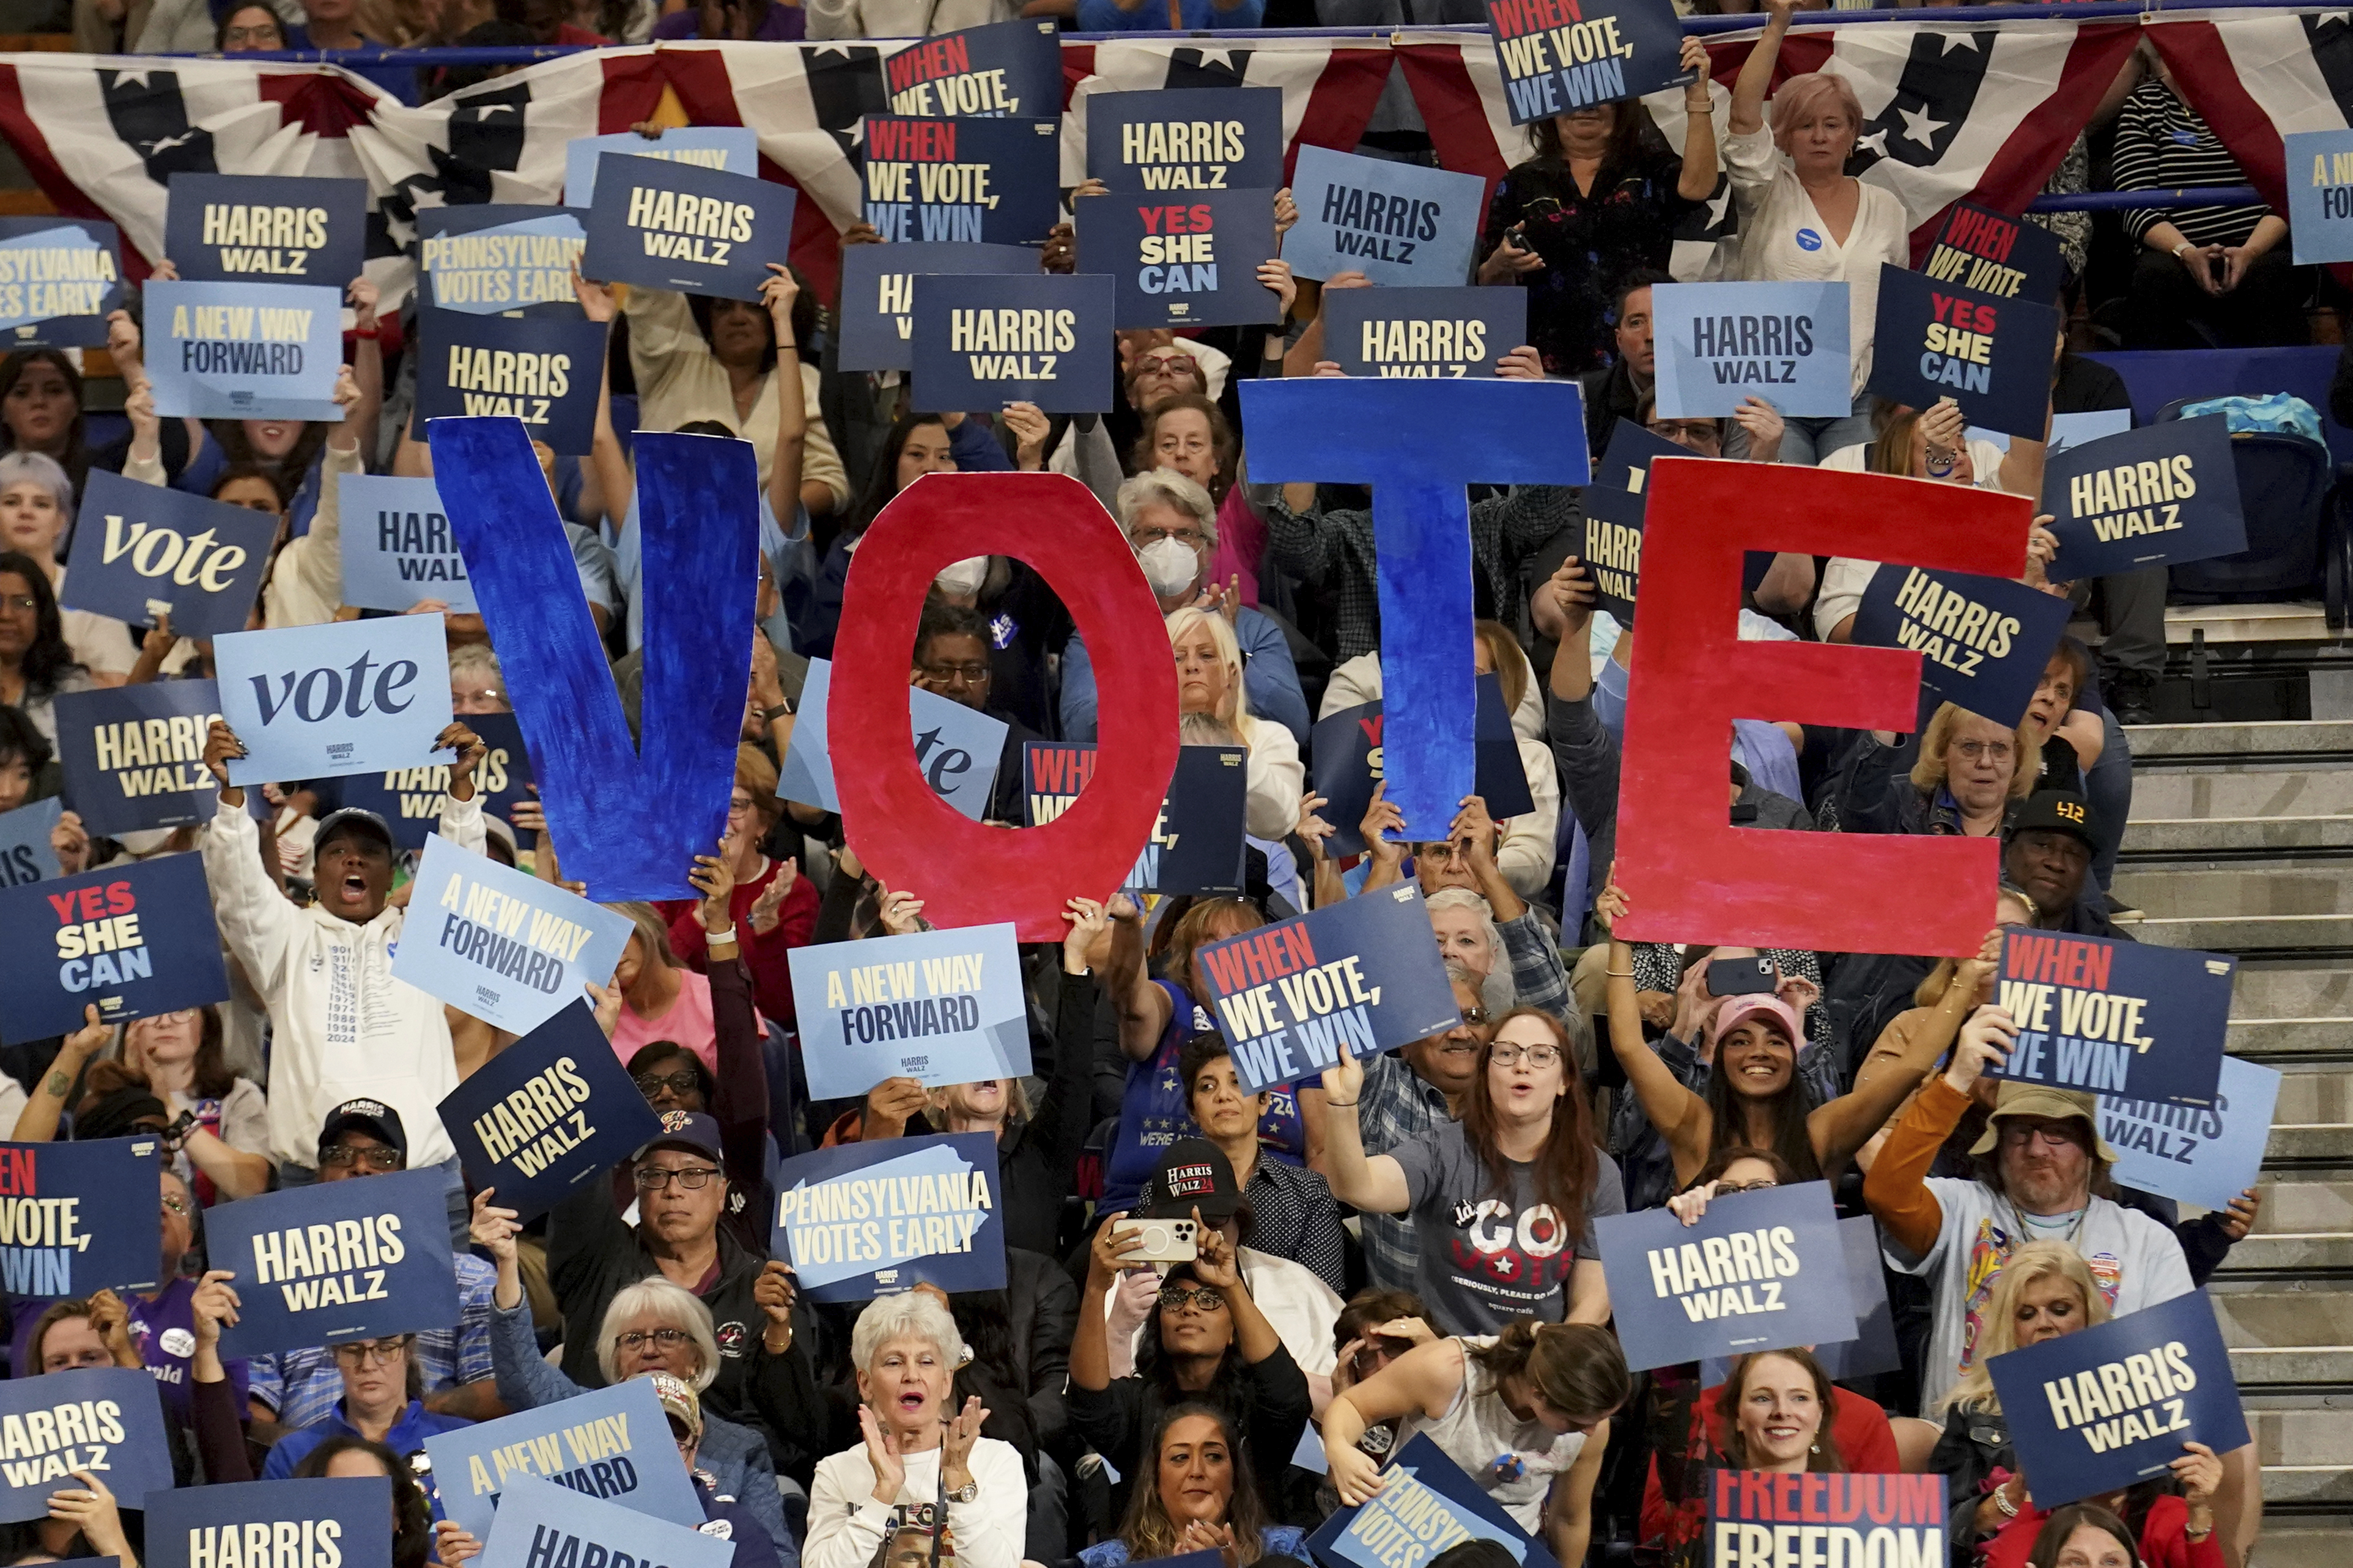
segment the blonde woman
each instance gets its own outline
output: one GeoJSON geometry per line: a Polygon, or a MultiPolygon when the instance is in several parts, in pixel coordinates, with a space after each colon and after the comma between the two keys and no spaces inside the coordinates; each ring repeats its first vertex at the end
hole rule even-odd
{"type": "Polygon", "coordinates": [[[1285,837],[1298,819],[1305,776],[1295,740],[1285,726],[1254,719],[1245,692],[1241,656],[1231,622],[1216,610],[1188,605],[1168,614],[1166,624],[1177,672],[1180,713],[1205,713],[1231,728],[1250,750],[1246,823],[1250,835],[1272,841],[1285,837]]]}
{"type": "Polygon", "coordinates": [[[1925,834],[1998,838],[2016,804],[2029,795],[2041,768],[2041,743],[2036,731],[2024,725],[2012,729],[1947,702],[1939,706],[1923,732],[1915,760],[1905,778],[1894,776],[1897,737],[1893,731],[1874,731],[1853,763],[1838,800],[1838,826],[1841,831],[1925,834]]]}

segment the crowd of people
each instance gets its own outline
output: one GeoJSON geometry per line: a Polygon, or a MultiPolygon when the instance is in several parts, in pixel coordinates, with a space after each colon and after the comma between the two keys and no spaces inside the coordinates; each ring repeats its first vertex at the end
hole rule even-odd
{"type": "MultiPolygon", "coordinates": [[[[1955,1568],[2242,1568],[2262,1521],[2254,1453],[2188,1443],[2165,1474],[2101,1498],[2039,1499],[2006,1434],[1989,1360],[2193,1291],[2254,1225],[2260,1192],[2206,1214],[2118,1184],[2092,1096],[1987,1078],[2019,1034],[1993,985],[2005,930],[2129,937],[2109,888],[2131,796],[2127,725],[2149,719],[2163,656],[2164,573],[2054,583],[2040,526],[2020,581],[2100,612],[2102,651],[2063,639],[2022,721],[1926,700],[1912,734],[1742,720],[1723,764],[1733,821],[1778,831],[1972,836],[2002,847],[1970,958],[1625,941],[1614,864],[1632,629],[1599,609],[1577,489],[1479,491],[1471,509],[1474,664],[1501,689],[1531,807],[1500,820],[1473,795],[1446,821],[1411,821],[1377,787],[1347,857],[1309,779],[1316,721],[1381,697],[1382,603],[1367,494],[1340,484],[1252,482],[1236,384],[1248,376],[1327,375],[1321,300],[1362,274],[1306,282],[1269,258],[1280,326],[1118,335],[1115,405],[1093,416],[912,407],[902,375],[837,369],[829,310],[781,259],[756,303],[575,282],[583,313],[611,329],[593,452],[540,456],[628,710],[637,715],[644,637],[633,434],[645,427],[748,440],[760,469],[759,610],[724,839],[691,868],[697,898],[617,906],[632,931],[594,1015],[663,1132],[536,1220],[471,1185],[434,1107],[515,1038],[390,976],[414,857],[333,778],[231,786],[240,738],[213,720],[202,755],[220,806],[207,826],[98,837],[67,810],[51,839],[65,871],[199,853],[233,978],[229,1002],[6,1047],[0,1102],[18,1142],[151,1134],[164,1141],[157,1289],[12,1305],[16,1376],[142,1365],[154,1373],[182,1482],[381,1474],[393,1478],[396,1568],[459,1568],[482,1544],[442,1514],[426,1437],[640,1376],[651,1379],[709,1523],[743,1568],[1120,1563],[1216,1549],[1232,1568],[1305,1558],[1308,1531],[1380,1490],[1385,1459],[1423,1435],[1565,1565],[1612,1549],[1696,1565],[1716,1469],[1945,1476],[1955,1568]],[[1071,886],[1065,941],[1023,947],[1032,1076],[812,1099],[791,994],[797,952],[924,930],[921,900],[871,877],[835,816],[780,782],[810,663],[833,652],[858,545],[886,504],[927,475],[1050,469],[1077,474],[1116,517],[1163,619],[1118,632],[1169,644],[1186,742],[1247,752],[1243,893],[1150,897],[1071,886]],[[1593,1234],[1597,1219],[1663,1205],[1686,1225],[1752,1192],[1814,1181],[1876,1226],[1901,1367],[1836,1384],[1804,1343],[1742,1356],[1712,1385],[1694,1365],[1629,1372],[1593,1234]],[[447,1187],[459,1316],[420,1332],[238,1360],[219,1353],[244,1281],[203,1245],[205,1212],[283,1188],[431,1167],[447,1187]],[[1441,1033],[1293,1084],[1248,1093],[1209,1010],[1200,952],[1221,939],[1412,879],[1461,1016],[1441,1033]],[[815,1303],[770,1245],[775,1158],[942,1131],[996,1140],[1005,1286],[815,1303]],[[1191,1261],[1145,1264],[1134,1217],[1197,1222],[1191,1261]]],[[[2044,443],[1971,441],[1953,404],[1905,408],[1867,392],[1879,268],[1908,264],[1909,221],[1887,189],[1847,175],[1862,109],[1834,73],[1772,78],[1791,8],[1774,3],[1715,135],[1695,84],[1680,156],[1630,102],[1542,121],[1493,198],[1476,280],[1529,291],[1530,342],[1501,357],[1504,375],[1578,379],[1596,459],[1623,421],[1702,457],[1860,470],[1915,508],[1915,479],[2039,495],[2044,443]],[[1852,406],[1841,417],[1787,418],[1760,399],[1722,421],[1659,416],[1650,306],[1679,222],[1723,177],[1743,214],[1743,276],[1850,284],[1852,406]]],[[[129,386],[123,438],[94,441],[74,355],[14,352],[0,378],[0,812],[58,794],[60,695],[211,674],[211,644],[58,606],[86,479],[100,468],[272,514],[280,532],[255,627],[348,621],[337,567],[345,477],[432,472],[397,331],[360,279],[338,422],[160,418],[129,313],[108,345],[129,386]]],[[[881,1],[497,7],[75,0],[91,47],[267,48],[310,43],[842,37],[905,21],[881,1]]],[[[1033,562],[983,554],[939,574],[908,657],[909,682],[1007,723],[987,819],[1020,826],[1024,742],[1095,738],[1098,694],[1088,648],[1033,562]]],[[[2174,208],[2124,216],[2146,329],[2243,343],[2293,339],[2312,288],[2267,211],[2174,208]]],[[[451,647],[442,838],[554,882],[577,878],[533,798],[487,812],[478,720],[512,710],[493,623],[428,599],[451,647]]],[[[2153,54],[2118,76],[2093,132],[2126,189],[2239,180],[2153,54]]],[[[1743,638],[1847,642],[1872,562],[1781,555],[1745,598],[1743,638]]],[[[144,1552],[141,1514],[83,1474],[31,1525],[0,1526],[5,1563],[144,1552]]],[[[2051,412],[2129,407],[2121,381],[2054,342],[2051,412]]],[[[2072,304],[2093,284],[2087,226],[2062,221],[2072,304]]],[[[1182,9],[1188,27],[1279,11],[1247,1],[1182,9]]],[[[1091,1],[1033,0],[1027,12],[1094,19],[1091,1]]]]}

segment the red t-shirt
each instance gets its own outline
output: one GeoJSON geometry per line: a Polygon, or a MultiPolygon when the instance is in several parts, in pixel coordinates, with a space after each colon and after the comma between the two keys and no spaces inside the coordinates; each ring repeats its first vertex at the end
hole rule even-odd
{"type": "MultiPolygon", "coordinates": [[[[2210,1533],[2203,1542],[2192,1542],[2188,1539],[2189,1505],[2181,1497],[2168,1494],[2156,1498],[2142,1526],[2138,1546],[2145,1568],[2224,1568],[2225,1559],[2220,1549],[2218,1533],[2210,1533]]],[[[2009,1521],[1983,1547],[1982,1568],[2024,1568],[2048,1513],[2030,1504],[2014,1519],[2009,1521]]]]}
{"type": "MultiPolygon", "coordinates": [[[[736,885],[729,904],[741,954],[752,977],[754,1005],[761,1016],[797,1028],[787,951],[811,942],[820,903],[818,892],[807,877],[797,877],[778,908],[778,925],[764,937],[752,929],[751,910],[777,873],[779,862],[772,858],[760,878],[736,885]]],[[[707,942],[698,913],[699,900],[681,900],[659,901],[655,907],[670,923],[669,935],[673,952],[681,963],[698,973],[707,973],[707,942]]]]}

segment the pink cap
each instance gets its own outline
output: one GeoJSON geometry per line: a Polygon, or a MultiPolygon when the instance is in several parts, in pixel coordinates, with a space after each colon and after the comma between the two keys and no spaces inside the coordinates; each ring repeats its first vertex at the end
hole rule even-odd
{"type": "Polygon", "coordinates": [[[1774,1023],[1794,1049],[1800,1047],[1808,1041],[1801,1021],[1794,1008],[1776,995],[1761,993],[1748,993],[1725,999],[1714,1016],[1712,1038],[1720,1040],[1725,1032],[1753,1016],[1762,1014],[1774,1023]]]}

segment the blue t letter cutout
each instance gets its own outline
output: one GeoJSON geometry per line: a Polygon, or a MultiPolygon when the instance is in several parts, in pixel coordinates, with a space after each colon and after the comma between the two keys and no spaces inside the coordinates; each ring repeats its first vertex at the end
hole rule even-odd
{"type": "Polygon", "coordinates": [[[1570,382],[1324,377],[1247,380],[1240,387],[1252,480],[1367,484],[1372,487],[1385,718],[1382,752],[1388,799],[1397,804],[1414,839],[1440,838],[1474,787],[1475,676],[1473,590],[1467,484],[1587,484],[1590,477],[1579,388],[1570,382]]]}
{"type": "Polygon", "coordinates": [[[572,549],[522,423],[506,417],[441,417],[426,426],[441,492],[525,737],[552,836],[571,875],[586,878],[589,898],[605,902],[696,897],[686,877],[693,855],[712,853],[725,827],[748,679],[756,577],[757,475],[752,446],[726,437],[643,433],[635,441],[646,590],[640,747],[632,743],[607,659],[578,583],[572,549]]]}

